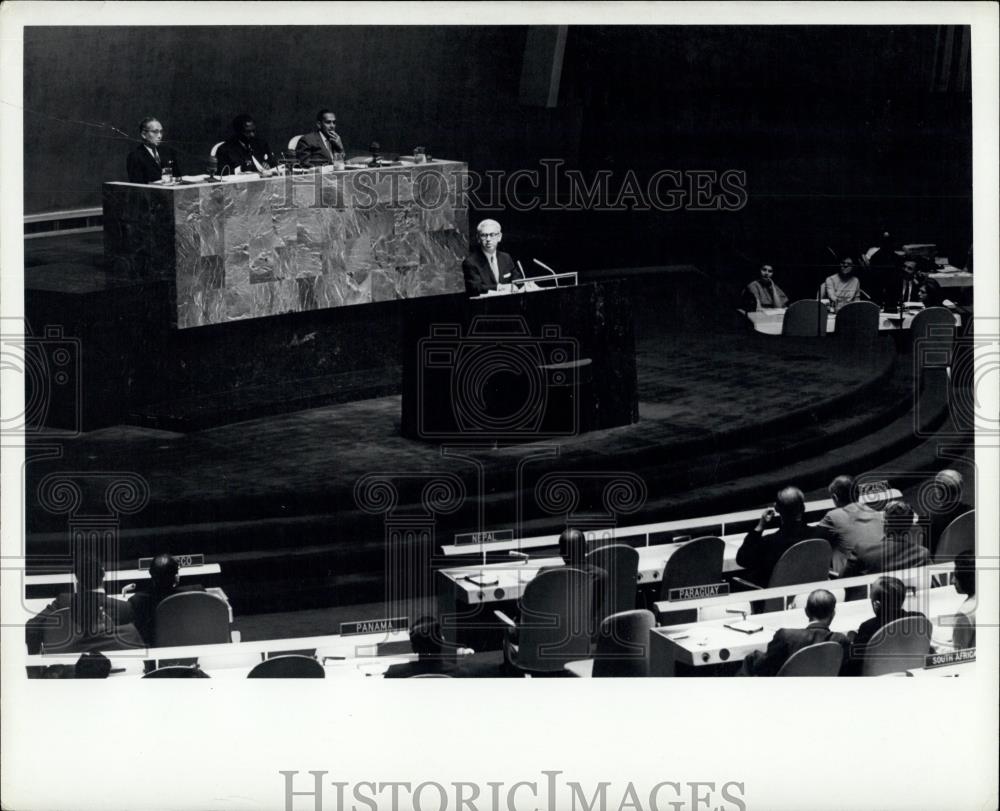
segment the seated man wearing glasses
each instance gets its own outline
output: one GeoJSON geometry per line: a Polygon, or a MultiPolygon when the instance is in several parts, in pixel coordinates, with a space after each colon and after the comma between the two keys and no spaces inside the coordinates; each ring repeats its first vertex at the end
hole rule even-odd
{"type": "Polygon", "coordinates": [[[502,239],[501,225],[493,219],[486,219],[479,223],[477,230],[478,247],[463,261],[462,268],[465,281],[466,293],[470,296],[476,296],[497,289],[498,284],[510,284],[512,280],[525,278],[508,253],[497,251],[498,246],[502,239]]]}

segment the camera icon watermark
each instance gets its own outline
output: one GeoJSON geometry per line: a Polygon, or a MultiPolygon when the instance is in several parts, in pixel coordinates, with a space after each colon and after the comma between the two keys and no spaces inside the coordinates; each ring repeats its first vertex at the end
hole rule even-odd
{"type": "Polygon", "coordinates": [[[18,436],[31,437],[60,436],[80,433],[82,426],[81,350],[80,339],[65,336],[61,326],[48,325],[41,336],[31,335],[25,322],[5,318],[0,336],[0,374],[4,390],[23,390],[23,408],[17,413],[4,413],[0,419],[0,436],[5,438],[18,436]]]}
{"type": "Polygon", "coordinates": [[[914,432],[917,437],[955,438],[966,437],[972,434],[997,436],[1000,432],[1000,416],[995,398],[1000,382],[1000,337],[994,324],[989,325],[994,328],[989,333],[972,336],[961,336],[952,340],[950,334],[940,335],[930,334],[914,341],[913,358],[915,372],[947,367],[946,392],[949,420],[940,426],[934,412],[939,408],[938,398],[927,397],[921,386],[914,387],[914,432]]]}
{"type": "Polygon", "coordinates": [[[448,441],[531,441],[575,435],[579,431],[582,370],[586,362],[580,360],[577,340],[562,335],[559,325],[542,326],[540,336],[532,335],[521,316],[479,317],[474,318],[466,335],[459,324],[433,324],[430,335],[420,339],[418,347],[417,430],[421,439],[448,441]]]}

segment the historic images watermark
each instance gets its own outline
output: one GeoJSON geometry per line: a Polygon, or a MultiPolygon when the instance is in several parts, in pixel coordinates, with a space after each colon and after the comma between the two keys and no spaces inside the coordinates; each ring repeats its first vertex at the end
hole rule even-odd
{"type": "Polygon", "coordinates": [[[297,778],[299,770],[278,770],[283,779],[284,811],[407,811],[558,811],[607,811],[611,809],[633,809],[637,811],[747,811],[746,783],[737,781],[661,781],[647,787],[630,781],[624,784],[601,780],[584,782],[561,779],[562,770],[541,770],[537,778],[512,782],[496,781],[477,782],[473,781],[352,781],[327,779],[328,771],[310,770],[297,778]]]}
{"type": "Polygon", "coordinates": [[[568,212],[578,211],[623,212],[659,211],[664,212],[735,212],[744,208],[748,200],[746,171],[739,169],[687,169],[663,168],[648,171],[600,169],[595,171],[567,168],[563,159],[541,158],[537,167],[479,172],[461,169],[455,164],[427,165],[412,174],[373,168],[346,174],[319,170],[302,173],[285,173],[281,187],[288,204],[368,210],[381,206],[390,209],[411,205],[419,209],[470,208],[483,212],[517,211],[568,212]]]}

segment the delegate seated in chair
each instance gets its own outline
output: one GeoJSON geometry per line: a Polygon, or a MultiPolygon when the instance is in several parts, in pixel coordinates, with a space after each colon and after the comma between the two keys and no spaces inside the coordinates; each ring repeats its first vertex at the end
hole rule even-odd
{"type": "Polygon", "coordinates": [[[915,513],[906,501],[896,500],[887,504],[884,514],[884,537],[882,543],[858,552],[858,563],[861,573],[867,574],[882,572],[889,572],[924,566],[929,562],[929,553],[924,543],[926,532],[919,524],[914,524],[915,513]]]}
{"type": "Polygon", "coordinates": [[[180,586],[179,564],[170,554],[164,553],[154,557],[149,568],[149,580],[140,584],[130,596],[128,602],[136,628],[147,646],[154,647],[156,643],[154,620],[156,608],[165,599],[177,593],[205,590],[201,585],[180,586]]]}
{"type": "Polygon", "coordinates": [[[874,616],[861,624],[856,633],[848,635],[851,643],[847,662],[844,669],[845,675],[861,676],[867,647],[875,633],[888,624],[904,617],[918,617],[925,618],[922,613],[902,610],[906,595],[906,587],[902,581],[894,577],[880,577],[871,587],[870,598],[874,616]]]}
{"type": "Polygon", "coordinates": [[[746,579],[761,587],[767,587],[775,564],[787,550],[797,543],[810,537],[810,527],[804,522],[805,502],[803,493],[797,487],[786,487],[779,492],[774,506],[764,511],[755,527],[748,532],[736,555],[737,564],[747,570],[746,579]],[[780,526],[776,531],[764,534],[764,530],[777,514],[780,519],[780,526]]]}
{"type": "Polygon", "coordinates": [[[47,651],[67,652],[93,650],[112,650],[143,646],[132,622],[132,616],[128,603],[108,596],[104,590],[105,567],[95,556],[84,554],[75,559],[73,572],[76,580],[76,591],[61,593],[38,614],[26,623],[25,638],[29,655],[39,653],[43,644],[47,651]]]}
{"type": "Polygon", "coordinates": [[[411,649],[418,657],[416,661],[391,665],[384,673],[384,678],[405,678],[430,675],[454,675],[455,669],[453,663],[445,659],[445,644],[438,619],[424,615],[415,621],[409,631],[411,649]]]}
{"type": "Polygon", "coordinates": [[[809,595],[805,609],[809,623],[805,629],[794,629],[782,628],[777,631],[764,652],[755,651],[745,658],[738,676],[772,676],[777,674],[788,659],[798,650],[818,643],[832,641],[844,646],[846,656],[849,641],[843,634],[831,631],[829,627],[835,615],[836,599],[832,593],[825,589],[816,589],[809,595]]]}

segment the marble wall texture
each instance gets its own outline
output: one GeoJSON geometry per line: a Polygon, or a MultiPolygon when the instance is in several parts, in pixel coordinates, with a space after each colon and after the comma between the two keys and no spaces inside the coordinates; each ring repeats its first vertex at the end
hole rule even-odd
{"type": "Polygon", "coordinates": [[[467,164],[440,160],[429,164],[247,179],[233,182],[169,186],[105,183],[103,189],[105,252],[109,270],[115,276],[138,280],[167,280],[176,299],[176,326],[180,329],[287,313],[460,292],[464,291],[461,263],[469,247],[468,216],[463,190],[467,164]]]}

